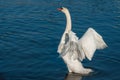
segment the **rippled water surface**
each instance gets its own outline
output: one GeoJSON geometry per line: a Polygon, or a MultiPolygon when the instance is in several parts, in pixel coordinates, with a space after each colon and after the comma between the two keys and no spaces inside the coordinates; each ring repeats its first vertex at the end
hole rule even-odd
{"type": "Polygon", "coordinates": [[[120,80],[120,51],[119,53],[120,47],[120,0],[0,0],[0,80],[120,80]],[[59,54],[57,52],[57,47],[58,45],[63,32],[64,32],[66,22],[64,14],[56,10],[57,8],[63,6],[67,7],[70,10],[72,18],[73,31],[77,33],[77,36],[82,36],[87,29],[87,28],[92,27],[99,33],[102,35],[105,41],[108,45],[109,47],[103,50],[97,51],[96,52],[94,56],[92,61],[84,60],[83,62],[84,66],[92,68],[94,71],[93,75],[88,76],[72,75],[70,74],[66,75],[68,72],[66,66],[61,58],[59,58],[59,54]]]}

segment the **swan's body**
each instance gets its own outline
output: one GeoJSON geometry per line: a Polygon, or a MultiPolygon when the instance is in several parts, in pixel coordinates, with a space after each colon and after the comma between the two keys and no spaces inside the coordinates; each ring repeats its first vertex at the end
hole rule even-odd
{"type": "Polygon", "coordinates": [[[102,36],[99,35],[94,29],[90,28],[86,31],[86,33],[81,37],[83,38],[79,39],[78,38],[75,34],[75,33],[71,31],[71,17],[69,12],[68,9],[63,7],[64,8],[59,8],[59,10],[63,12],[64,13],[65,13],[67,21],[66,28],[61,39],[61,41],[58,47],[58,51],[66,64],[68,68],[68,71],[71,72],[83,74],[87,74],[93,71],[90,69],[84,68],[81,63],[80,61],[81,61],[87,57],[90,61],[91,60],[93,56],[96,49],[102,49],[106,47],[107,47],[106,43],[103,41],[102,36]]]}

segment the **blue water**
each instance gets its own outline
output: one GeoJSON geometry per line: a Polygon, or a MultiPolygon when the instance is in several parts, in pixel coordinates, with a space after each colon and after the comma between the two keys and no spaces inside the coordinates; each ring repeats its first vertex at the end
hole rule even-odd
{"type": "Polygon", "coordinates": [[[120,54],[119,50],[120,46],[120,1],[118,0],[0,0],[0,80],[120,80],[120,54]],[[99,33],[103,36],[104,39],[108,46],[109,47],[103,50],[97,51],[96,52],[92,61],[84,60],[83,63],[85,67],[89,67],[93,69],[94,73],[93,74],[88,76],[72,75],[67,74],[68,72],[66,66],[61,58],[59,58],[59,54],[57,52],[57,47],[58,45],[63,32],[64,32],[66,20],[64,14],[58,11],[57,12],[57,8],[63,6],[67,7],[70,10],[72,18],[73,31],[77,33],[77,36],[82,36],[87,29],[87,28],[92,27],[99,33]]]}

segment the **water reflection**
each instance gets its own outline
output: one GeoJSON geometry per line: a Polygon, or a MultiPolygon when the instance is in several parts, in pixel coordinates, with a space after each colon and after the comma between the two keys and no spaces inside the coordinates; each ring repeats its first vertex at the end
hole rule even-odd
{"type": "Polygon", "coordinates": [[[66,75],[64,80],[82,80],[82,75],[79,74],[69,73],[66,75]]]}

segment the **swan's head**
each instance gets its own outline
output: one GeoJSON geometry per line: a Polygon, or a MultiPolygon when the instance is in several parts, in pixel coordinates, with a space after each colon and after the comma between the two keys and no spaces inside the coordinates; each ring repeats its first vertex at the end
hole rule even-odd
{"type": "Polygon", "coordinates": [[[69,12],[67,8],[63,7],[62,8],[58,8],[58,10],[64,13],[68,13],[69,12]]]}

